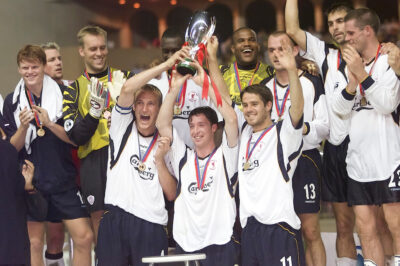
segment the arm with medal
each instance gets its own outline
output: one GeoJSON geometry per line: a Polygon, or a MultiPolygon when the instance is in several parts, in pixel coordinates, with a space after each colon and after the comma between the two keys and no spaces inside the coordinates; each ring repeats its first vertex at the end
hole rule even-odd
{"type": "Polygon", "coordinates": [[[39,137],[43,137],[45,134],[45,130],[42,128],[45,127],[52,131],[58,138],[65,142],[75,146],[75,142],[74,144],[67,135],[66,130],[65,132],[64,127],[50,120],[49,117],[47,110],[41,107],[34,105],[32,107],[33,112],[38,116],[38,117],[41,122],[41,126],[38,130],[37,133],[39,137]]]}

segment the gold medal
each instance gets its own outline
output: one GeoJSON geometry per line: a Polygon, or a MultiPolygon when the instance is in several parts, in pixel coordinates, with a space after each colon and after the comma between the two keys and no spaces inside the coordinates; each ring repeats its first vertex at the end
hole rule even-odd
{"type": "Polygon", "coordinates": [[[37,130],[37,134],[39,137],[43,137],[45,134],[45,130],[41,127],[37,130]]]}
{"type": "Polygon", "coordinates": [[[138,167],[139,171],[143,171],[142,172],[146,169],[146,165],[142,162],[140,162],[138,167]]]}
{"type": "Polygon", "coordinates": [[[367,105],[367,101],[365,97],[364,96],[361,98],[360,105],[362,106],[366,106],[367,105]]]}
{"type": "Polygon", "coordinates": [[[174,108],[174,114],[176,115],[180,115],[181,113],[181,107],[180,109],[179,105],[175,105],[174,108]]]}
{"type": "Polygon", "coordinates": [[[248,161],[246,161],[243,166],[243,168],[245,171],[249,169],[250,167],[250,162],[248,161]]]}

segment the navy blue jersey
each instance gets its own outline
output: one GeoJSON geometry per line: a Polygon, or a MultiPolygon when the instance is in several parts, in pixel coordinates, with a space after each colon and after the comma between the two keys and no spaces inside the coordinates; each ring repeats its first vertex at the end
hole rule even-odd
{"type": "MultiPolygon", "coordinates": [[[[76,174],[76,169],[73,163],[71,152],[71,145],[66,143],[60,139],[48,129],[44,127],[46,134],[42,137],[38,137],[31,142],[31,152],[29,155],[24,147],[21,150],[19,156],[21,160],[26,159],[30,160],[35,166],[34,185],[38,190],[48,193],[55,193],[68,190],[76,186],[75,180],[76,174]]],[[[6,98],[4,102],[3,117],[4,128],[6,133],[9,138],[14,135],[17,130],[16,122],[14,118],[14,112],[17,105],[12,103],[13,93],[11,93],[6,98]]],[[[56,123],[63,126],[63,120],[61,117],[56,123]]],[[[30,122],[34,125],[36,125],[35,119],[30,122]]],[[[40,103],[40,99],[36,98],[35,101],[40,103]]]]}

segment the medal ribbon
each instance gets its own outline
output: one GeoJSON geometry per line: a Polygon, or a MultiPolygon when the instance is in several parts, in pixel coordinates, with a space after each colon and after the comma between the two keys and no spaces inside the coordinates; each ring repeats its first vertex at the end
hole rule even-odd
{"type": "MultiPolygon", "coordinates": [[[[376,54],[374,61],[368,74],[370,77],[372,72],[376,62],[380,55],[381,44],[379,44],[376,54]]],[[[364,90],[362,88],[361,84],[359,84],[360,93],[363,97],[365,95],[364,90]]]]}
{"type": "MultiPolygon", "coordinates": [[[[28,97],[29,103],[32,109],[32,105],[36,105],[33,94],[28,90],[26,89],[28,97]]],[[[38,127],[41,128],[42,124],[37,113],[36,112],[32,112],[34,113],[35,121],[38,127]]]]}
{"type": "Polygon", "coordinates": [[[290,92],[290,86],[289,84],[284,95],[284,96],[281,107],[280,105],[279,107],[278,95],[276,87],[276,78],[275,76],[273,83],[274,99],[277,113],[279,118],[283,115],[285,108],[286,103],[290,92]]]}
{"type": "MultiPolygon", "coordinates": [[[[237,63],[235,60],[234,67],[235,75],[238,88],[239,88],[239,92],[243,91],[242,90],[242,88],[240,80],[238,66],[237,67],[237,63]]],[[[260,63],[258,62],[250,80],[247,85],[248,86],[252,85],[253,81],[258,70],[259,69],[260,63]]]]}
{"type": "Polygon", "coordinates": [[[216,147],[209,156],[205,165],[203,173],[200,180],[200,167],[199,165],[197,153],[195,153],[195,162],[196,172],[196,176],[198,187],[198,188],[202,190],[204,186],[206,175],[209,163],[211,159],[215,153],[217,149],[217,147],[216,147]]]}
{"type": "MultiPolygon", "coordinates": [[[[106,109],[110,107],[110,100],[111,98],[109,90],[106,96],[105,103],[105,107],[106,109]]],[[[112,75],[110,67],[109,68],[108,66],[107,71],[108,82],[112,82],[112,75]]],[[[86,69],[85,68],[83,75],[90,83],[90,77],[86,69]]],[[[100,93],[101,95],[103,91],[101,91],[100,93]]]]}
{"type": "Polygon", "coordinates": [[[337,65],[337,69],[338,71],[342,60],[341,55],[341,54],[340,50],[338,50],[337,65]]]}
{"type": "Polygon", "coordinates": [[[185,101],[187,85],[187,79],[182,86],[177,97],[176,101],[176,105],[179,105],[181,109],[182,108],[183,108],[185,101]]]}
{"type": "Polygon", "coordinates": [[[146,161],[149,155],[155,144],[158,137],[158,131],[157,129],[153,136],[152,140],[145,153],[143,157],[143,160],[142,158],[140,146],[139,137],[139,131],[138,134],[138,143],[139,155],[139,159],[143,164],[146,161]]]}
{"type": "Polygon", "coordinates": [[[252,148],[249,150],[250,145],[252,137],[252,134],[250,137],[247,144],[246,149],[246,160],[247,162],[250,158],[254,150],[257,145],[266,134],[272,129],[275,124],[274,122],[272,125],[265,129],[262,133],[258,138],[252,148]]]}

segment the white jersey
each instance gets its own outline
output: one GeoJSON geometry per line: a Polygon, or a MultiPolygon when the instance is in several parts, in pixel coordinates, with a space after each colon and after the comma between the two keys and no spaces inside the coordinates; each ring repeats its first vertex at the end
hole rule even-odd
{"type": "Polygon", "coordinates": [[[154,136],[148,137],[143,137],[138,132],[132,111],[132,108],[123,108],[116,105],[112,111],[111,119],[112,123],[109,132],[110,136],[109,155],[109,159],[107,171],[107,180],[105,196],[105,204],[109,204],[120,207],[127,212],[145,220],[156,224],[166,225],[168,217],[165,205],[162,187],[159,182],[157,170],[153,160],[153,156],[158,145],[156,141],[145,162],[146,170],[139,170],[139,145],[142,159],[154,136]]]}
{"type": "Polygon", "coordinates": [[[306,33],[306,49],[304,57],[315,61],[323,78],[328,112],[329,116],[330,128],[329,135],[327,139],[332,145],[340,145],[348,134],[349,123],[349,119],[344,117],[340,117],[332,111],[332,105],[335,91],[346,86],[348,82],[344,69],[346,64],[340,54],[340,50],[332,44],[327,43],[307,32],[306,33]]]}
{"type": "MultiPolygon", "coordinates": [[[[304,122],[308,129],[307,134],[303,136],[304,143],[303,150],[308,150],[318,148],[320,144],[327,136],[329,132],[329,117],[326,105],[325,95],[322,80],[318,77],[313,76],[310,74],[303,72],[299,78],[302,87],[304,102],[304,122]]],[[[278,111],[282,119],[289,113],[288,111],[291,105],[290,94],[290,89],[288,85],[283,86],[272,77],[261,82],[268,88],[269,88],[274,98],[273,106],[271,116],[272,121],[279,121],[278,111]],[[274,88],[274,86],[276,89],[276,93],[274,88]]]]}
{"type": "Polygon", "coordinates": [[[387,55],[380,55],[376,61],[375,66],[372,62],[364,68],[368,74],[373,65],[372,75],[362,82],[362,87],[365,92],[366,103],[363,100],[358,86],[356,96],[351,95],[346,92],[345,87],[341,87],[339,91],[336,92],[333,110],[340,115],[350,117],[350,127],[349,134],[350,140],[346,160],[349,177],[359,182],[381,181],[389,178],[400,164],[400,132],[399,123],[400,83],[394,72],[389,66],[387,60],[387,55]]]}
{"type": "Polygon", "coordinates": [[[175,173],[180,173],[175,175],[178,181],[178,194],[175,201],[174,210],[173,236],[176,242],[187,252],[195,251],[214,244],[219,245],[225,244],[229,242],[232,236],[236,213],[236,208],[234,194],[237,182],[237,166],[238,146],[229,149],[225,134],[221,145],[216,149],[214,154],[199,160],[200,180],[205,170],[206,171],[203,189],[199,189],[196,172],[197,173],[195,152],[186,146],[180,138],[175,129],[173,130],[173,142],[170,151],[168,155],[173,167],[175,173]],[[208,160],[208,167],[204,168],[208,160]]]}
{"type": "MultiPolygon", "coordinates": [[[[174,114],[172,123],[174,128],[180,129],[178,131],[179,135],[186,145],[193,149],[194,145],[190,135],[190,132],[188,122],[188,118],[191,111],[196,108],[202,106],[209,106],[213,108],[217,113],[220,120],[221,120],[221,116],[218,111],[210,101],[209,99],[202,99],[202,87],[198,86],[193,80],[189,79],[187,81],[186,94],[182,97],[184,102],[183,104],[179,105],[180,110],[180,114],[174,114]]],[[[162,72],[160,79],[154,78],[147,83],[155,86],[160,89],[163,95],[163,100],[164,100],[169,90],[169,82],[167,72],[162,72]]],[[[210,89],[212,89],[211,84],[210,85],[210,89]]]]}
{"type": "Polygon", "coordinates": [[[293,200],[292,177],[296,168],[299,156],[302,151],[302,121],[300,121],[300,126],[296,130],[293,126],[289,117],[273,125],[256,146],[249,160],[250,165],[246,166],[246,154],[248,142],[251,137],[250,150],[263,131],[254,133],[252,127],[247,124],[244,128],[241,137],[239,152],[238,173],[239,178],[240,216],[241,224],[243,228],[246,226],[248,218],[252,216],[261,223],[266,224],[275,224],[281,222],[285,222],[295,229],[300,229],[300,220],[294,210],[293,200]]]}

